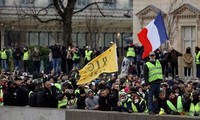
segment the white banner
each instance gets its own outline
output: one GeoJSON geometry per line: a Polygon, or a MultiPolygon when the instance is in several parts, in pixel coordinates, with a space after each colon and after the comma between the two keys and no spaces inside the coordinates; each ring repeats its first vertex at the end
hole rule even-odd
{"type": "Polygon", "coordinates": [[[130,60],[125,57],[124,58],[121,65],[121,70],[120,77],[123,77],[128,75],[128,71],[130,60]]]}

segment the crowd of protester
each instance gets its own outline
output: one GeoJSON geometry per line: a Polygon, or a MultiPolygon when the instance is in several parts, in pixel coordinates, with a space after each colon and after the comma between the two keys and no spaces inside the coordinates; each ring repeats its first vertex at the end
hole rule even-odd
{"type": "Polygon", "coordinates": [[[172,48],[162,51],[158,49],[149,55],[146,59],[142,59],[143,47],[138,45],[129,44],[125,49],[127,52],[126,56],[130,61],[127,75],[121,77],[118,72],[110,74],[104,73],[90,83],[82,85],[76,85],[79,78],[78,70],[81,69],[80,63],[82,58],[84,60],[84,64],[86,64],[104,51],[101,47],[96,50],[92,50],[90,46],[86,46],[84,50],[82,50],[77,46],[70,46],[66,48],[57,44],[54,45],[49,47],[50,50],[49,55],[49,65],[48,70],[44,71],[40,71],[40,51],[35,47],[33,51],[26,47],[22,51],[18,48],[10,49],[3,48],[1,52],[1,63],[2,70],[0,78],[0,105],[9,106],[19,106],[42,107],[65,109],[78,109],[91,110],[112,111],[116,111],[132,113],[144,113],[164,115],[163,114],[179,115],[200,116],[200,82],[198,81],[190,79],[192,74],[191,71],[192,67],[197,67],[196,68],[197,80],[199,79],[200,75],[200,50],[197,46],[195,49],[195,57],[191,54],[191,48],[187,47],[185,53],[181,53],[172,48]],[[155,57],[155,61],[160,59],[161,67],[162,79],[159,79],[159,87],[153,91],[157,94],[153,94],[152,85],[148,80],[147,70],[148,64],[145,63],[152,60],[151,56],[155,57]],[[184,79],[179,78],[178,71],[178,57],[179,58],[183,59],[184,79]],[[34,72],[30,74],[29,65],[30,61],[33,61],[34,72]],[[195,59],[195,66],[191,62],[195,59]],[[13,63],[13,68],[9,69],[12,65],[9,63],[13,63]],[[153,99],[149,100],[150,95],[153,99]]]}

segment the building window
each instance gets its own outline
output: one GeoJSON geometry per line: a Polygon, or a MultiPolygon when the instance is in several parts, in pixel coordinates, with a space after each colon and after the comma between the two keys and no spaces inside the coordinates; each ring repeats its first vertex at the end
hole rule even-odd
{"type": "Polygon", "coordinates": [[[77,3],[77,7],[81,7],[85,6],[89,4],[89,0],[77,0],[76,5],[77,3]]]}
{"type": "Polygon", "coordinates": [[[5,0],[0,0],[0,6],[5,6],[5,0]]]}
{"type": "Polygon", "coordinates": [[[104,45],[106,45],[103,47],[107,47],[105,48],[110,47],[110,42],[113,41],[114,43],[113,37],[113,33],[106,33],[105,36],[104,40],[105,39],[104,43],[105,41],[104,45]]]}
{"type": "Polygon", "coordinates": [[[133,0],[129,0],[129,9],[133,9],[133,0]]]}
{"type": "Polygon", "coordinates": [[[40,39],[39,43],[40,41],[39,45],[42,46],[48,46],[48,33],[47,32],[43,33],[45,32],[41,32],[40,35],[40,39]]]}
{"type": "Polygon", "coordinates": [[[77,40],[78,44],[78,45],[80,48],[84,48],[82,47],[87,45],[85,44],[86,42],[86,34],[84,33],[79,33],[77,37],[79,38],[77,38],[78,42],[77,40]]]}
{"type": "Polygon", "coordinates": [[[39,42],[38,37],[38,33],[36,32],[32,32],[28,33],[30,34],[30,36],[29,42],[30,46],[40,45],[39,44],[38,40],[39,42]]]}
{"type": "Polygon", "coordinates": [[[108,2],[110,3],[106,3],[103,5],[107,8],[116,8],[116,6],[117,0],[104,0],[104,2],[108,2]]]}
{"type": "Polygon", "coordinates": [[[57,34],[59,33],[49,33],[49,46],[53,45],[57,42],[56,41],[58,35],[57,34]]]}
{"type": "Polygon", "coordinates": [[[35,0],[20,0],[20,5],[23,6],[34,6],[34,4],[35,0]]]}

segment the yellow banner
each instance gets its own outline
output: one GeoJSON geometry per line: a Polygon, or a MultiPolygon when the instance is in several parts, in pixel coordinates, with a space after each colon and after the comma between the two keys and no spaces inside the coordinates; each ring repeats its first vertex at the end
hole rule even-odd
{"type": "Polygon", "coordinates": [[[79,71],[80,76],[81,76],[78,82],[77,81],[77,85],[82,84],[88,83],[90,82],[96,78],[102,73],[109,73],[118,71],[117,55],[116,50],[116,44],[113,44],[111,47],[101,54],[95,58],[87,64],[80,70],[79,71]]]}

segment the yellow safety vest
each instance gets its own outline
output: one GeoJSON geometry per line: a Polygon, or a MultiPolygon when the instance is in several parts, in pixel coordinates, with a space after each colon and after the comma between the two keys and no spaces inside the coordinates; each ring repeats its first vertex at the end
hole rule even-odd
{"type": "Polygon", "coordinates": [[[76,94],[80,94],[80,90],[81,89],[77,88],[74,93],[76,94]]]}
{"type": "Polygon", "coordinates": [[[154,81],[158,79],[163,79],[162,68],[161,64],[160,64],[159,60],[156,60],[156,64],[155,65],[150,62],[147,62],[146,64],[149,69],[148,79],[150,83],[151,82],[154,81]]]}
{"type": "Polygon", "coordinates": [[[60,90],[61,90],[61,84],[57,83],[54,84],[57,89],[60,90]]]}
{"type": "Polygon", "coordinates": [[[191,103],[190,106],[189,114],[190,116],[194,116],[195,111],[196,113],[200,113],[200,101],[199,104],[198,102],[195,106],[194,103],[191,103]]]}
{"type": "Polygon", "coordinates": [[[133,101],[129,98],[126,98],[129,100],[127,100],[124,102],[120,102],[120,105],[126,108],[127,108],[127,103],[131,101],[133,101]]]}
{"type": "Polygon", "coordinates": [[[131,106],[133,112],[138,112],[138,111],[134,103],[132,101],[131,106]]]}
{"type": "Polygon", "coordinates": [[[167,100],[167,104],[170,109],[170,110],[181,113],[182,111],[183,113],[183,107],[182,100],[181,96],[178,96],[177,101],[177,108],[170,102],[172,101],[167,100]]]}
{"type": "Polygon", "coordinates": [[[23,60],[29,60],[29,52],[27,50],[25,53],[24,51],[23,60]]]}
{"type": "MultiPolygon", "coordinates": [[[[146,104],[146,101],[143,99],[142,98],[139,104],[141,105],[144,100],[145,104],[146,104]]],[[[147,104],[146,107],[144,111],[146,114],[148,111],[147,104]]]]}
{"type": "Polygon", "coordinates": [[[6,60],[7,58],[6,50],[2,51],[1,52],[1,59],[6,60]]]}
{"type": "MultiPolygon", "coordinates": [[[[136,107],[132,101],[131,105],[133,112],[138,112],[137,108],[136,107]]],[[[143,99],[140,99],[140,101],[139,105],[141,106],[141,105],[144,100],[145,104],[147,102],[143,99]]],[[[148,112],[147,105],[144,111],[146,114],[148,112]]]]}
{"type": "Polygon", "coordinates": [[[132,47],[129,47],[127,51],[126,57],[135,57],[136,56],[135,51],[136,50],[132,47]]]}
{"type": "Polygon", "coordinates": [[[76,60],[80,59],[80,57],[76,51],[73,55],[72,61],[73,59],[73,61],[76,60]]]}
{"type": "Polygon", "coordinates": [[[91,50],[85,50],[85,59],[89,61],[92,59],[91,56],[91,54],[94,52],[91,50]]]}
{"type": "Polygon", "coordinates": [[[195,58],[195,62],[196,64],[200,64],[200,60],[199,59],[200,55],[200,51],[196,54],[195,58]]]}
{"type": "Polygon", "coordinates": [[[64,106],[66,107],[68,100],[67,98],[64,98],[60,101],[58,101],[58,107],[59,109],[64,106]]]}

